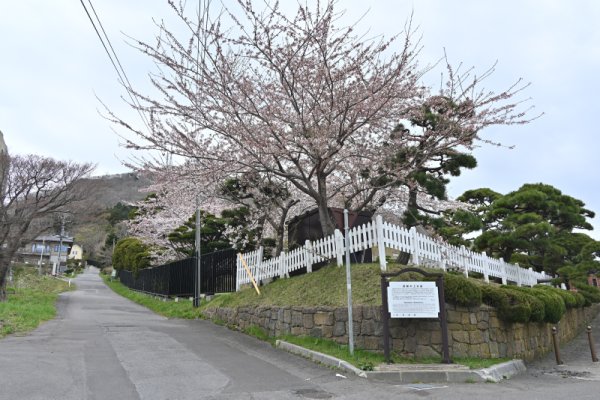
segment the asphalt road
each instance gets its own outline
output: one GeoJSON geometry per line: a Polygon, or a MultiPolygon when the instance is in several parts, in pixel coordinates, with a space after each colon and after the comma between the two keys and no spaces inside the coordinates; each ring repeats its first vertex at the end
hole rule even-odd
{"type": "Polygon", "coordinates": [[[102,283],[96,269],[91,269],[76,279],[78,290],[61,295],[59,302],[59,316],[26,336],[0,339],[0,399],[275,399],[421,399],[461,399],[475,397],[486,399],[562,399],[569,397],[579,399],[600,399],[600,366],[585,361],[585,350],[571,351],[566,367],[554,368],[551,357],[532,365],[528,374],[497,384],[480,384],[398,385],[374,382],[323,367],[273,348],[267,344],[207,321],[168,320],[115,294],[102,283]]]}

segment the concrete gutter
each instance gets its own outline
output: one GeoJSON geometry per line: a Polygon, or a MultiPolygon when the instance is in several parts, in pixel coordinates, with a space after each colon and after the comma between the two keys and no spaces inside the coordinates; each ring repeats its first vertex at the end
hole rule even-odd
{"type": "Polygon", "coordinates": [[[391,383],[429,383],[450,382],[455,383],[498,382],[526,371],[526,367],[522,360],[513,360],[486,368],[477,370],[472,370],[465,366],[456,364],[401,364],[381,365],[374,371],[363,371],[347,362],[325,354],[304,348],[281,340],[276,340],[276,347],[301,356],[327,366],[345,370],[364,378],[391,383]]]}

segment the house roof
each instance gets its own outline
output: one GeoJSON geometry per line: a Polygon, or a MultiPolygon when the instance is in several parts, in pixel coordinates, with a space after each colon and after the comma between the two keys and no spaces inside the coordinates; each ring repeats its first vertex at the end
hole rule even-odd
{"type": "MultiPolygon", "coordinates": [[[[44,235],[36,237],[35,242],[59,242],[61,241],[61,237],[58,235],[44,235]]],[[[62,236],[62,241],[64,243],[73,243],[73,237],[67,236],[62,236]]]]}

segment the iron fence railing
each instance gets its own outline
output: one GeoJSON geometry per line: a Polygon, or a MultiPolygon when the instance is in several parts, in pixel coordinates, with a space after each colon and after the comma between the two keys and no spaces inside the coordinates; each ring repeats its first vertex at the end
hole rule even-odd
{"type": "MultiPolygon", "coordinates": [[[[131,289],[163,296],[173,296],[186,297],[194,295],[194,286],[196,270],[196,257],[176,261],[163,265],[141,270],[136,274],[126,270],[121,270],[119,274],[120,282],[131,289]]],[[[236,250],[229,249],[201,255],[201,293],[208,294],[236,291],[236,250]]]]}

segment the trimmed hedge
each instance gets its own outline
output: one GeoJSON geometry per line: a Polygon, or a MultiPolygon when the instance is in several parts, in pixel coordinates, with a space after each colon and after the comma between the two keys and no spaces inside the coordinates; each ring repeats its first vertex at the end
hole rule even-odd
{"type": "Polygon", "coordinates": [[[595,287],[583,284],[577,286],[578,293],[583,296],[585,301],[585,305],[588,306],[594,303],[600,303],[600,290],[595,287]]]}
{"type": "Polygon", "coordinates": [[[445,281],[445,296],[448,303],[469,307],[476,306],[484,303],[497,309],[499,318],[505,322],[516,323],[539,322],[558,323],[567,309],[588,306],[592,303],[600,303],[600,290],[594,287],[586,286],[576,293],[544,285],[537,285],[533,288],[504,285],[500,286],[475,283],[462,275],[448,273],[444,275],[445,281]]]}
{"type": "Polygon", "coordinates": [[[446,300],[447,301],[454,304],[468,307],[475,306],[479,306],[482,302],[482,292],[479,286],[468,279],[461,275],[445,274],[444,277],[444,292],[446,300]]]}

